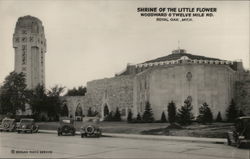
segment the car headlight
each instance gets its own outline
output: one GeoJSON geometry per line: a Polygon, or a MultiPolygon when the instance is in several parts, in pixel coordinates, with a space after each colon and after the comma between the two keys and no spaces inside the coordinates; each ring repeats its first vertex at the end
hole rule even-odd
{"type": "Polygon", "coordinates": [[[22,128],[26,128],[26,125],[22,125],[22,128]]]}
{"type": "Polygon", "coordinates": [[[239,136],[239,139],[245,139],[245,136],[239,136]]]}

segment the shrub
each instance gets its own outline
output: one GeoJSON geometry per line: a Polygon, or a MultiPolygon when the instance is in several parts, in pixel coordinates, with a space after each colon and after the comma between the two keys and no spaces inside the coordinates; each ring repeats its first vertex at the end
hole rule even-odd
{"type": "Polygon", "coordinates": [[[227,120],[229,122],[234,122],[238,115],[238,113],[234,100],[232,99],[230,104],[226,112],[227,120]]]}
{"type": "Polygon", "coordinates": [[[136,120],[139,121],[143,120],[142,119],[140,113],[138,113],[137,116],[136,120]]]}
{"type": "Polygon", "coordinates": [[[213,115],[210,108],[209,108],[207,103],[206,102],[199,108],[199,112],[198,119],[197,117],[198,122],[205,124],[208,123],[212,123],[213,121],[213,115]]]}
{"type": "Polygon", "coordinates": [[[164,123],[165,122],[167,122],[166,117],[164,111],[163,111],[161,116],[161,120],[160,121],[164,123]]]}
{"type": "Polygon", "coordinates": [[[168,120],[171,124],[175,122],[176,122],[176,107],[174,102],[172,100],[168,105],[168,120]]]}
{"type": "Polygon", "coordinates": [[[110,111],[108,115],[105,116],[104,121],[112,121],[113,119],[113,111],[110,111]]]}
{"type": "Polygon", "coordinates": [[[193,109],[191,105],[191,102],[189,100],[185,100],[184,102],[184,106],[182,106],[179,110],[178,108],[177,119],[178,123],[180,123],[182,125],[187,125],[191,124],[193,119],[194,119],[194,117],[192,113],[192,109],[193,109]]]}
{"type": "Polygon", "coordinates": [[[143,119],[144,122],[146,122],[150,123],[154,121],[152,110],[149,102],[146,102],[146,104],[142,119],[143,119]]]}
{"type": "Polygon", "coordinates": [[[221,113],[219,111],[216,118],[216,122],[222,122],[222,120],[221,113]]]}
{"type": "Polygon", "coordinates": [[[92,109],[93,108],[89,107],[87,114],[88,117],[92,117],[93,115],[92,109]]]}
{"type": "Polygon", "coordinates": [[[121,115],[118,107],[117,106],[115,114],[113,118],[113,121],[121,121],[121,115]]]}
{"type": "Polygon", "coordinates": [[[132,110],[129,110],[127,118],[127,122],[131,122],[132,120],[132,115],[133,115],[131,111],[132,110]]]}

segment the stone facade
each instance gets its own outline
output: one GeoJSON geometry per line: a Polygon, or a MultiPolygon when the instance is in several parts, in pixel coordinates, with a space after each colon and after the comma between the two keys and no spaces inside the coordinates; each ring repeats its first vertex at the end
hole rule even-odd
{"type": "Polygon", "coordinates": [[[94,112],[95,110],[98,112],[103,119],[103,111],[105,104],[108,106],[109,110],[115,112],[116,108],[118,107],[121,112],[122,116],[122,118],[126,118],[127,113],[128,109],[131,109],[133,105],[133,75],[127,75],[125,76],[116,77],[112,78],[108,78],[97,80],[92,81],[87,83],[87,91],[86,95],[82,97],[80,96],[75,97],[73,96],[71,97],[67,96],[63,98],[65,104],[68,106],[69,110],[69,115],[73,116],[74,117],[77,106],[81,106],[83,111],[83,115],[87,115],[88,110],[90,106],[94,112]]]}
{"type": "Polygon", "coordinates": [[[13,37],[13,47],[15,51],[15,72],[19,73],[22,72],[25,74],[26,80],[27,88],[31,89],[35,88],[38,84],[45,85],[45,61],[46,45],[46,41],[44,32],[44,28],[41,21],[38,18],[30,16],[25,16],[19,18],[16,24],[15,31],[13,37]]]}
{"type": "Polygon", "coordinates": [[[154,116],[156,120],[159,120],[163,111],[164,111],[167,116],[167,106],[172,100],[179,109],[184,103],[185,99],[189,98],[192,102],[194,116],[198,116],[199,107],[205,102],[210,106],[215,118],[219,111],[224,119],[225,119],[226,110],[232,99],[239,101],[242,101],[237,104],[244,108],[240,108],[247,114],[250,113],[250,102],[249,98],[250,90],[250,74],[244,70],[240,61],[229,61],[188,54],[183,50],[178,50],[165,57],[157,58],[157,59],[134,65],[128,65],[127,69],[114,77],[91,81],[87,83],[87,92],[86,96],[80,97],[65,97],[65,101],[72,110],[71,114],[74,115],[77,105],[81,105],[86,115],[88,108],[91,107],[99,112],[103,119],[103,110],[105,103],[113,112],[118,107],[122,114],[124,120],[126,117],[130,108],[135,118],[139,112],[142,116],[147,100],[151,105],[154,116]],[[242,97],[242,91],[246,95],[242,97]]]}

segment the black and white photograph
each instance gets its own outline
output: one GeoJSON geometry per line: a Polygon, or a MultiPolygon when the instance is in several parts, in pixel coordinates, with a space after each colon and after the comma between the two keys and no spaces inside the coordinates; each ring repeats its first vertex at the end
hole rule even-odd
{"type": "Polygon", "coordinates": [[[66,158],[145,159],[250,159],[250,1],[246,0],[237,1],[187,0],[36,0],[0,0],[0,158],[66,158]]]}

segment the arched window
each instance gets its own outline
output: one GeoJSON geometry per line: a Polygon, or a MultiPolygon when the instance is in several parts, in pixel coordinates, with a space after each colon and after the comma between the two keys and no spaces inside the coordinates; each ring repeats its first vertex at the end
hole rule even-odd
{"type": "Polygon", "coordinates": [[[109,115],[109,109],[106,103],[104,106],[103,112],[104,110],[104,117],[109,115]]]}

